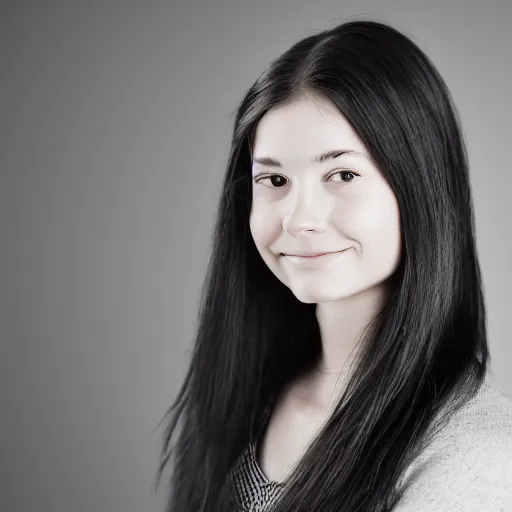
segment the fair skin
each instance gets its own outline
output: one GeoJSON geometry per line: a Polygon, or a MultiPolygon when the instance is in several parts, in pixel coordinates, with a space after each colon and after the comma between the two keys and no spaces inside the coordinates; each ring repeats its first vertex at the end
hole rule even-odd
{"type": "Polygon", "coordinates": [[[319,368],[289,384],[279,399],[261,444],[260,467],[270,480],[282,480],[296,464],[329,416],[348,380],[364,328],[381,310],[390,294],[389,279],[399,264],[401,251],[400,220],[396,199],[388,183],[370,156],[368,150],[352,127],[331,101],[324,97],[309,93],[287,105],[281,105],[266,113],[258,125],[252,153],[253,199],[250,218],[250,230],[259,253],[271,271],[303,303],[315,303],[322,344],[322,355],[319,368]],[[335,253],[313,259],[289,257],[299,252],[331,252],[335,253]],[[320,163],[312,163],[314,157],[332,150],[348,150],[352,151],[339,156],[335,153],[320,163]]]}

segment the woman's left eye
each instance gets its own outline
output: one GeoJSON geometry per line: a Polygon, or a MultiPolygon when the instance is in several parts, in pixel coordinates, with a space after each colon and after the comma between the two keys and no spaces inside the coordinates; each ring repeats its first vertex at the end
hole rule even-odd
{"type": "Polygon", "coordinates": [[[330,177],[331,178],[334,176],[342,176],[342,182],[343,181],[347,182],[351,182],[355,176],[359,176],[357,174],[351,171],[339,171],[337,172],[332,174],[330,177]],[[343,179],[344,176],[346,176],[348,175],[353,177],[349,180],[347,180],[343,179]]]}

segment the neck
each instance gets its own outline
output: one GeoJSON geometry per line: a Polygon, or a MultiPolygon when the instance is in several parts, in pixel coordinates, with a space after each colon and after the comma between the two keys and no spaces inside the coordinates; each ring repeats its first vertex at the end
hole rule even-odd
{"type": "Polygon", "coordinates": [[[312,400],[324,407],[331,404],[341,396],[352,373],[363,343],[367,341],[366,330],[383,308],[389,296],[389,287],[387,282],[355,295],[335,301],[316,304],[316,315],[320,330],[322,346],[322,353],[318,364],[311,374],[308,379],[308,386],[312,395],[312,400]]]}

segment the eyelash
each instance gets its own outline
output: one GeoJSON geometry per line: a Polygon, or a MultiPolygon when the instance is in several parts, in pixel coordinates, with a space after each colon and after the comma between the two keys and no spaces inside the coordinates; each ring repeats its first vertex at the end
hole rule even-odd
{"type": "MultiPolygon", "coordinates": [[[[344,170],[340,171],[338,171],[329,175],[328,179],[329,179],[334,176],[340,174],[350,174],[354,176],[355,177],[359,177],[360,175],[352,171],[344,170]]],[[[281,176],[282,175],[275,174],[272,174],[264,176],[259,176],[254,179],[255,184],[259,184],[262,180],[277,176],[284,178],[285,180],[287,179],[281,176]]],[[[278,189],[283,187],[267,187],[270,188],[274,188],[278,189]]],[[[353,179],[348,182],[344,182],[346,183],[350,183],[354,180],[353,179]]]]}

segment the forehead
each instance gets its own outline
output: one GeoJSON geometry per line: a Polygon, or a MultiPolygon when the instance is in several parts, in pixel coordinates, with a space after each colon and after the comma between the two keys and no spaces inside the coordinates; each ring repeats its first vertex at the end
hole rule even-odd
{"type": "Polygon", "coordinates": [[[325,151],[337,148],[347,149],[367,153],[367,149],[360,138],[347,120],[330,100],[321,96],[314,96],[309,95],[300,98],[288,104],[279,106],[267,112],[259,122],[256,130],[253,151],[254,157],[276,157],[285,167],[309,163],[312,157],[325,151]]]}

